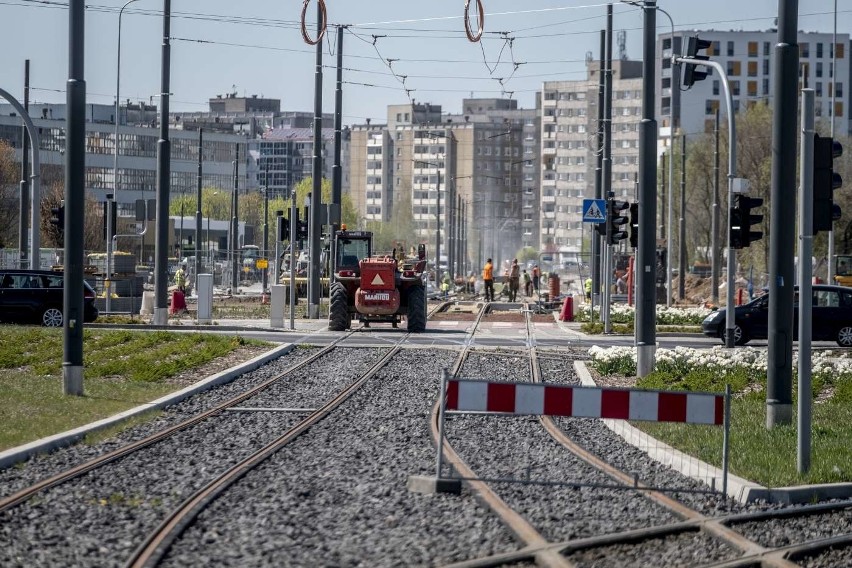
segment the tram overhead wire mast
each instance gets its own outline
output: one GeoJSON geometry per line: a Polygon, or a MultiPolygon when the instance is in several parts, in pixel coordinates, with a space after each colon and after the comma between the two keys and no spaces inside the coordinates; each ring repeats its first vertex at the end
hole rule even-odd
{"type": "Polygon", "coordinates": [[[306,15],[310,0],[304,0],[301,15],[301,32],[305,42],[310,45],[315,45],[322,41],[326,31],[327,25],[327,11],[325,3],[325,0],[317,0],[320,13],[320,31],[315,39],[311,38],[306,27],[306,15]]]}
{"type": "Polygon", "coordinates": [[[481,39],[484,29],[484,24],[485,14],[482,0],[476,0],[477,10],[477,18],[478,30],[476,34],[473,33],[470,24],[470,16],[469,16],[471,0],[465,0],[464,15],[464,19],[466,35],[470,42],[477,42],[481,39]]]}

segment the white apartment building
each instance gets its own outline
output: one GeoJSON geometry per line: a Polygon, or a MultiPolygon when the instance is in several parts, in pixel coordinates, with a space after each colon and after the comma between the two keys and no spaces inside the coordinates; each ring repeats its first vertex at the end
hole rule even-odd
{"type": "MultiPolygon", "coordinates": [[[[598,149],[596,144],[599,72],[597,61],[589,64],[589,74],[586,80],[545,82],[543,86],[542,109],[542,147],[540,229],[540,250],[568,254],[588,252],[592,226],[582,222],[582,199],[595,197],[595,173],[598,149]]],[[[641,117],[641,62],[620,60],[613,63],[612,138],[612,191],[615,197],[631,201],[635,200],[636,177],[638,173],[638,128],[641,117]]]]}
{"type": "MultiPolygon", "coordinates": [[[[660,127],[659,132],[662,145],[668,146],[673,116],[676,128],[687,134],[703,132],[713,128],[715,110],[719,109],[722,116],[726,116],[726,106],[721,82],[713,69],[705,80],[697,83],[687,91],[673,90],[671,53],[681,54],[681,45],[685,48],[688,37],[694,35],[713,43],[704,53],[725,67],[731,86],[735,113],[763,100],[771,103],[775,80],[774,74],[775,45],[777,41],[777,31],[733,31],[699,30],[675,32],[674,38],[669,34],[659,34],[657,41],[657,53],[661,55],[659,59],[656,111],[660,127]]],[[[829,120],[835,115],[835,132],[848,134],[852,125],[849,115],[850,103],[849,83],[850,73],[850,35],[838,33],[835,47],[832,33],[798,32],[800,59],[799,74],[801,87],[806,85],[815,90],[815,107],[817,122],[829,120]],[[836,100],[832,110],[832,93],[836,100]],[[831,58],[836,57],[836,69],[831,58]]]]}

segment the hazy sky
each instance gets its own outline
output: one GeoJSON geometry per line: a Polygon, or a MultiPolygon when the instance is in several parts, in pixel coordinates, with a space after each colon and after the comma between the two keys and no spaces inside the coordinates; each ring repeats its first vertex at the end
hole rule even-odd
{"type": "MultiPolygon", "coordinates": [[[[344,123],[384,122],[386,105],[404,103],[410,98],[442,105],[445,111],[460,112],[463,96],[498,97],[510,92],[525,107],[533,106],[533,95],[543,81],[582,79],[587,51],[598,58],[599,30],[605,27],[606,4],[576,0],[483,0],[486,17],[482,44],[469,42],[463,31],[463,0],[434,0],[427,2],[376,0],[326,0],[330,33],[324,44],[324,65],[335,66],[335,33],[331,25],[352,24],[344,40],[344,123]]],[[[233,91],[242,96],[255,94],[282,100],[282,109],[313,111],[315,48],[304,43],[299,29],[301,0],[172,0],[171,110],[207,110],[207,98],[233,91]]],[[[67,0],[0,0],[0,86],[23,99],[24,60],[31,59],[31,101],[63,102],[67,68],[67,0]]],[[[148,100],[159,91],[163,0],[137,0],[126,8],[122,21],[121,99],[148,100]]],[[[670,13],[677,29],[766,30],[773,26],[779,3],[773,0],[660,0],[659,5],[670,13]]],[[[87,9],[85,74],[89,103],[113,104],[116,86],[116,47],[118,12],[123,0],[92,0],[87,9]]],[[[614,30],[626,30],[626,54],[631,59],[641,57],[641,10],[625,4],[615,4],[614,30]]],[[[799,4],[800,30],[832,32],[834,0],[802,0],[799,4]]],[[[852,0],[838,0],[838,33],[852,33],[852,0]]],[[[333,112],[335,77],[334,68],[324,69],[324,112],[333,112]]],[[[659,13],[657,24],[660,32],[670,29],[667,18],[659,13]]],[[[315,1],[309,5],[310,29],[315,30],[315,1]]]]}

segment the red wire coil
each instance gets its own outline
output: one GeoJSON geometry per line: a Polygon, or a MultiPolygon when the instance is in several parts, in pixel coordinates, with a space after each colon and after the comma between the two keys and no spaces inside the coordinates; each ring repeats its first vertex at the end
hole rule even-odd
{"type": "Polygon", "coordinates": [[[471,0],[465,0],[464,15],[465,31],[470,42],[477,42],[481,39],[484,29],[485,14],[482,0],[476,0],[477,8],[478,11],[477,16],[478,30],[476,34],[473,33],[470,24],[470,16],[469,16],[471,0]]]}
{"type": "Polygon", "coordinates": [[[320,19],[321,25],[319,34],[315,39],[311,38],[306,27],[306,15],[310,0],[304,0],[301,15],[301,30],[302,36],[305,42],[310,45],[316,45],[323,39],[327,26],[327,8],[326,10],[325,0],[318,0],[318,3],[320,11],[320,19]]]}

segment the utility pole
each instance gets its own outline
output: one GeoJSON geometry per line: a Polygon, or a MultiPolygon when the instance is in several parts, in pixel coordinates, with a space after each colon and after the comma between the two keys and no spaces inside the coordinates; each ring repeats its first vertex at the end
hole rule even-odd
{"type": "Polygon", "coordinates": [[[166,325],[168,320],[168,275],[169,211],[170,187],[170,144],[168,127],[169,121],[170,59],[170,12],[171,0],[164,0],[163,17],[163,34],[161,54],[161,85],[159,119],[160,134],[157,147],[157,172],[155,268],[155,294],[154,325],[166,325]]]}
{"type": "MultiPolygon", "coordinates": [[[[26,125],[22,124],[22,163],[20,187],[19,226],[19,267],[23,269],[29,267],[35,269],[40,268],[40,258],[28,258],[28,242],[30,207],[29,183],[28,178],[30,141],[26,125]]],[[[24,95],[24,109],[29,110],[30,66],[30,62],[28,58],[25,62],[24,95]]]]}
{"type": "Polygon", "coordinates": [[[195,265],[194,269],[196,288],[197,291],[197,282],[198,276],[201,272],[202,265],[200,260],[201,252],[200,244],[202,236],[202,185],[203,163],[203,129],[199,127],[198,138],[198,145],[197,180],[196,203],[196,225],[195,248],[195,265]]]}
{"type": "Polygon", "coordinates": [[[778,39],[776,44],[773,74],[775,78],[773,97],[772,162],[771,171],[770,222],[769,314],[767,386],[766,401],[766,428],[771,429],[778,425],[792,424],[792,356],[794,285],[794,272],[793,268],[796,182],[796,129],[799,49],[797,42],[798,16],[798,0],[779,0],[778,39]]]}
{"type": "Polygon", "coordinates": [[[334,232],[342,226],[342,166],[341,162],[342,144],[343,65],[343,36],[346,26],[338,26],[337,45],[337,60],[334,123],[334,159],[332,171],[332,192],[328,218],[329,230],[329,283],[334,280],[333,262],[337,255],[337,243],[334,232]]]}
{"type": "Polygon", "coordinates": [[[657,168],[656,159],[657,123],[655,119],[656,73],[655,67],[656,57],[655,34],[656,30],[656,0],[646,0],[643,12],[643,83],[642,116],[639,133],[639,151],[640,157],[639,172],[640,182],[638,242],[637,253],[637,269],[635,335],[637,350],[637,376],[644,377],[654,370],[656,335],[655,324],[656,316],[655,285],[656,247],[654,236],[657,198],[656,193],[657,168]]]}
{"type": "Polygon", "coordinates": [[[686,227],[685,226],[686,204],[686,133],[681,135],[681,148],[682,152],[681,159],[681,185],[680,206],[679,229],[679,283],[678,296],[682,302],[685,298],[685,283],[687,271],[686,227]]]}
{"type": "MultiPolygon", "coordinates": [[[[833,7],[833,34],[831,52],[831,69],[833,70],[831,76],[831,112],[829,113],[830,119],[830,137],[834,140],[835,132],[835,122],[836,92],[837,86],[836,81],[837,71],[836,60],[837,38],[837,0],[834,0],[833,7]]],[[[835,243],[834,224],[832,221],[832,228],[828,233],[827,237],[828,245],[828,253],[827,284],[835,284],[835,267],[834,261],[835,253],[835,243]]]]}
{"type": "MultiPolygon", "coordinates": [[[[603,131],[605,91],[606,45],[606,30],[600,30],[600,49],[597,116],[596,151],[595,184],[595,199],[603,199],[603,164],[603,131]]],[[[595,303],[595,298],[600,289],[601,263],[601,242],[600,235],[592,229],[591,234],[592,253],[591,264],[592,293],[590,298],[592,314],[594,313],[595,303]]]]}
{"type": "Polygon", "coordinates": [[[69,0],[69,70],[66,92],[67,115],[66,119],[65,226],[64,246],[65,250],[64,268],[63,333],[63,392],[67,395],[83,396],[83,334],[84,330],[83,281],[83,233],[85,198],[85,118],[86,84],[84,78],[85,8],[84,0],[69,0]]]}
{"type": "MultiPolygon", "coordinates": [[[[312,196],[310,209],[309,230],[309,252],[310,262],[309,266],[308,301],[308,319],[319,319],[321,248],[322,167],[322,86],[323,80],[322,69],[323,41],[316,41],[315,70],[314,118],[313,131],[312,196]]],[[[320,38],[323,31],[323,3],[317,1],[317,37],[320,38]]]]}
{"type": "MultiPolygon", "coordinates": [[[[269,201],[269,162],[268,158],[265,165],[264,184],[264,202],[263,225],[263,235],[262,239],[263,249],[263,256],[268,259],[269,257],[268,227],[269,201]]],[[[269,264],[267,259],[267,267],[262,270],[262,294],[268,293],[268,268],[269,264]]],[[[275,262],[278,261],[276,256],[275,262]]]]}
{"type": "Polygon", "coordinates": [[[801,93],[802,106],[801,114],[802,118],[800,168],[799,223],[800,237],[798,274],[799,278],[798,381],[797,459],[798,473],[803,474],[808,472],[811,459],[812,399],[812,269],[811,260],[813,252],[814,144],[814,89],[803,89],[801,93]]]}
{"type": "Polygon", "coordinates": [[[714,140],[714,183],[712,211],[711,244],[711,260],[712,264],[711,269],[711,295],[712,303],[717,307],[719,303],[719,283],[721,263],[720,244],[720,237],[719,233],[720,225],[720,158],[719,146],[720,142],[720,113],[717,106],[715,113],[714,140]]]}
{"type": "MultiPolygon", "coordinates": [[[[667,192],[666,177],[664,174],[660,179],[661,186],[660,197],[660,215],[661,215],[659,231],[660,239],[665,241],[667,248],[668,246],[668,242],[666,238],[666,208],[665,203],[667,192]]],[[[660,171],[667,172],[666,166],[668,153],[664,150],[660,157],[660,171]]]]}

